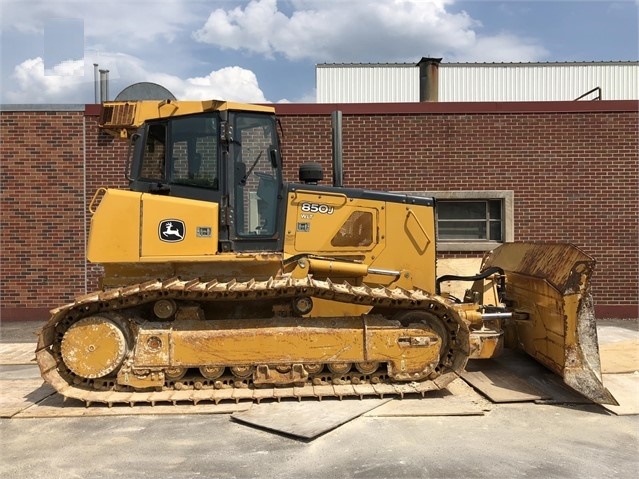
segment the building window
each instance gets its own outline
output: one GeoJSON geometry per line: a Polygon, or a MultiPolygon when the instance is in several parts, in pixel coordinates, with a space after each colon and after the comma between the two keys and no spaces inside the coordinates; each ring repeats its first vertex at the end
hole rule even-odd
{"type": "Polygon", "coordinates": [[[438,200],[436,208],[438,239],[442,241],[495,241],[502,242],[503,234],[503,224],[502,219],[503,201],[499,199],[490,199],[486,200],[438,200]]]}
{"type": "Polygon", "coordinates": [[[437,244],[438,251],[489,251],[504,242],[514,241],[514,192],[509,190],[479,190],[475,191],[439,191],[407,192],[403,193],[419,196],[429,196],[436,198],[437,244]]]}

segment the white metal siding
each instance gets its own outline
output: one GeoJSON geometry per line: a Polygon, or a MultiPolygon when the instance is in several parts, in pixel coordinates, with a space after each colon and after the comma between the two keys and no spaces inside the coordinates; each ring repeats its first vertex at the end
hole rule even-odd
{"type": "MultiPolygon", "coordinates": [[[[639,64],[583,64],[563,64],[488,64],[484,65],[442,64],[439,69],[439,102],[468,101],[555,101],[572,100],[597,87],[601,87],[601,100],[620,100],[639,99],[639,64]]],[[[584,98],[585,100],[594,98],[594,93],[584,98]]]]}
{"type": "Polygon", "coordinates": [[[376,103],[399,102],[419,102],[419,69],[412,64],[363,64],[361,65],[334,65],[328,66],[318,65],[316,69],[317,103],[376,103]]]}
{"type": "MultiPolygon", "coordinates": [[[[487,101],[552,101],[573,100],[592,89],[600,87],[602,100],[639,100],[639,62],[576,62],[572,63],[441,63],[439,67],[439,102],[487,101]]],[[[332,64],[316,65],[317,103],[330,103],[419,102],[419,68],[413,64],[332,64]]],[[[583,100],[595,98],[593,93],[583,100]]]]}

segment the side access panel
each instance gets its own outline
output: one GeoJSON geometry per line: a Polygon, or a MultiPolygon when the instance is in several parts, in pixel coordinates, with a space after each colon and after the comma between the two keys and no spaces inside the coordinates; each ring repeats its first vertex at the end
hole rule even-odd
{"type": "Polygon", "coordinates": [[[162,262],[173,260],[202,260],[217,254],[219,234],[218,227],[219,207],[218,203],[113,189],[101,189],[96,194],[90,206],[91,220],[87,256],[90,262],[108,264],[115,263],[162,262]]]}

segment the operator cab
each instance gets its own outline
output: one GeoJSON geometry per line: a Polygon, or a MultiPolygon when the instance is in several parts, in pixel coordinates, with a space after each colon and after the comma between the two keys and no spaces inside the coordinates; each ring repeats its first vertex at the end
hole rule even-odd
{"type": "Polygon", "coordinates": [[[281,250],[282,235],[278,232],[283,221],[278,214],[278,203],[281,198],[282,179],[281,164],[275,118],[271,113],[222,110],[147,121],[132,138],[134,150],[129,179],[132,191],[214,202],[220,204],[219,227],[220,251],[238,251],[281,250]]]}

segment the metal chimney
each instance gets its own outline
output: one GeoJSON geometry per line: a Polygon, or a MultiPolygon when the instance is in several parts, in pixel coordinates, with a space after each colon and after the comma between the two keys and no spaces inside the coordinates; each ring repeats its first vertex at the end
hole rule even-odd
{"type": "Polygon", "coordinates": [[[109,81],[108,80],[108,76],[109,70],[104,70],[100,69],[100,104],[108,100],[109,96],[108,85],[109,81]]]}
{"type": "Polygon", "coordinates": [[[419,94],[420,102],[438,102],[438,73],[439,65],[443,58],[432,58],[424,57],[418,62],[419,72],[419,94]]]}
{"type": "Polygon", "coordinates": [[[93,64],[94,68],[94,99],[95,105],[99,103],[100,92],[99,81],[98,65],[99,64],[95,63],[93,64]]]}

